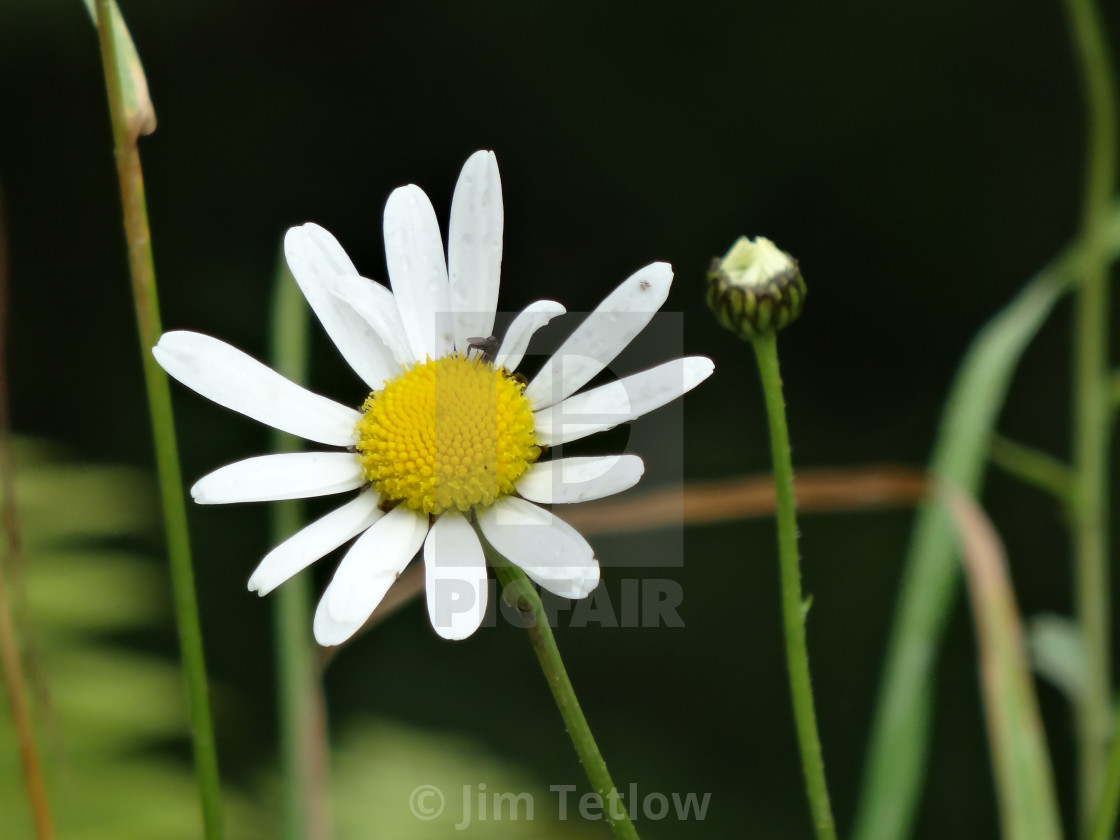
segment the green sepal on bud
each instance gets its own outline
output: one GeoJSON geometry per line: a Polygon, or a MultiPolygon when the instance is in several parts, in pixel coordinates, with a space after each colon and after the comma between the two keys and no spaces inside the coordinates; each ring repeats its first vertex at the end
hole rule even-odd
{"type": "Polygon", "coordinates": [[[796,260],[776,247],[771,241],[761,236],[753,240],[744,236],[739,238],[723,258],[714,258],[708,271],[706,299],[719,323],[746,341],[780,330],[800,316],[807,289],[796,260]]]}

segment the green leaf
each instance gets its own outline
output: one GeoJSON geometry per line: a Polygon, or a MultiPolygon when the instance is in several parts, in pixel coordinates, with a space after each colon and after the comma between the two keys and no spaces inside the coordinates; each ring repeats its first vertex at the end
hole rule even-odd
{"type": "MultiPolygon", "coordinates": [[[[119,640],[124,632],[171,632],[166,573],[159,564],[118,547],[122,541],[135,545],[159,526],[151,476],[125,467],[81,464],[62,448],[20,439],[15,440],[16,491],[24,548],[23,564],[8,580],[27,665],[52,814],[58,836],[70,840],[195,840],[202,835],[196,785],[190,766],[159,757],[154,749],[182,736],[186,716],[182,677],[175,662],[134,649],[119,640]]],[[[0,837],[34,836],[13,729],[5,702],[0,703],[0,837]]],[[[275,837],[266,815],[228,789],[225,801],[232,836],[254,840],[275,837]]]]}
{"type": "Polygon", "coordinates": [[[1075,621],[1067,617],[1053,614],[1041,614],[1029,620],[1028,634],[1029,650],[1034,670],[1063,692],[1073,704],[1085,693],[1087,682],[1087,663],[1082,636],[1075,621]]]}
{"type": "Polygon", "coordinates": [[[981,682],[1004,840],[1060,840],[1061,828],[1051,766],[1023,642],[1022,628],[1007,570],[1005,552],[992,525],[973,499],[953,488],[943,493],[957,525],[979,649],[981,682]]]}
{"type": "Polygon", "coordinates": [[[531,836],[536,840],[599,840],[609,834],[605,821],[580,819],[578,808],[579,797],[590,791],[578,768],[573,767],[571,778],[556,780],[555,784],[570,784],[573,788],[566,793],[567,819],[560,818],[560,793],[532,780],[525,772],[473,740],[444,733],[427,732],[389,721],[367,720],[348,728],[334,749],[335,769],[332,788],[338,840],[364,840],[370,836],[370,815],[376,815],[378,836],[403,840],[441,840],[460,835],[512,840],[531,836]],[[482,797],[485,814],[480,812],[478,797],[482,797]]]}
{"type": "Polygon", "coordinates": [[[123,630],[145,628],[162,622],[170,609],[167,597],[163,595],[164,577],[156,565],[133,555],[113,550],[100,550],[93,554],[75,548],[65,551],[44,550],[35,554],[35,561],[27,570],[29,611],[50,635],[63,634],[74,639],[88,638],[91,633],[106,634],[123,630]]]}
{"type": "Polygon", "coordinates": [[[15,449],[17,498],[25,541],[30,549],[52,546],[59,547],[83,538],[108,538],[132,535],[148,535],[157,532],[157,502],[151,477],[141,471],[123,466],[82,464],[62,449],[31,448],[18,441],[15,449]]]}

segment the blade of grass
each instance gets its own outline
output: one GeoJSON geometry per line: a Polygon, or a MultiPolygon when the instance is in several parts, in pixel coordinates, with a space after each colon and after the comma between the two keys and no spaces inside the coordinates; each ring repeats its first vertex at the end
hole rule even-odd
{"type": "MultiPolygon", "coordinates": [[[[1114,737],[1111,745],[1102,788],[1102,793],[1096,808],[1088,837],[1092,840],[1107,840],[1116,836],[1113,831],[1117,820],[1117,815],[1120,810],[1120,738],[1114,737]]],[[[1114,710],[1115,715],[1120,716],[1120,705],[1114,710]]]]}
{"type": "Polygon", "coordinates": [[[218,840],[223,834],[217,758],[211,719],[202,638],[195,592],[186,513],[168,381],[150,353],[161,331],[151,242],[137,138],[154,129],[154,115],[139,59],[117,7],[108,0],[97,0],[94,18],[98,32],[112,127],[134,301],[136,309],[141,354],[154,439],[175,610],[187,690],[190,724],[206,840],[218,840]]]}
{"type": "Polygon", "coordinates": [[[994,527],[972,498],[947,485],[941,495],[956,523],[968,592],[972,605],[979,652],[982,692],[999,803],[1003,840],[1060,840],[1061,828],[1050,761],[1024,645],[1022,627],[1006,567],[1005,553],[994,527]]]}
{"type": "MultiPolygon", "coordinates": [[[[925,505],[919,510],[906,562],[873,723],[867,762],[856,815],[854,840],[900,840],[910,835],[922,787],[928,746],[935,660],[955,597],[958,573],[951,520],[940,505],[925,505]]],[[[1084,269],[1084,247],[1078,241],[1033,278],[1017,296],[980,331],[967,352],[950,390],[930,465],[931,474],[942,477],[972,496],[979,496],[985,469],[987,448],[1019,358],[1059,299],[1071,289],[1084,269]]],[[[1110,260],[1120,255],[1120,205],[1112,205],[1104,238],[1110,260]]]]}

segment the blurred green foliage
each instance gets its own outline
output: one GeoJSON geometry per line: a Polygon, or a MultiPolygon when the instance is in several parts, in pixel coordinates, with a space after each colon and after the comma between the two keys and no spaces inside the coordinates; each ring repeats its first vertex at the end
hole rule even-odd
{"type": "MultiPolygon", "coordinates": [[[[5,570],[24,640],[25,660],[36,708],[39,747],[47,769],[49,801],[58,837],[107,839],[197,838],[200,824],[194,777],[189,766],[165,748],[184,736],[185,712],[181,678],[175,663],[131,641],[168,627],[166,579],[142,547],[158,521],[152,478],[138,469],[82,463],[72,452],[37,441],[20,441],[17,447],[16,494],[25,555],[19,568],[9,563],[5,570]]],[[[0,827],[5,837],[31,837],[31,827],[11,721],[5,714],[0,729],[0,827]]],[[[257,823],[244,801],[231,794],[228,808],[249,830],[257,823]]],[[[237,837],[267,837],[267,832],[239,829],[237,837]]]]}
{"type": "MultiPolygon", "coordinates": [[[[19,441],[17,487],[26,559],[14,579],[17,611],[24,619],[26,665],[32,674],[40,748],[46,760],[50,802],[58,836],[80,840],[197,839],[201,825],[194,777],[184,756],[167,747],[186,738],[182,681],[175,662],[145,649],[144,636],[166,632],[170,622],[166,574],[140,546],[158,522],[151,477],[137,469],[80,463],[67,450],[35,441],[19,441]]],[[[531,834],[543,840],[599,836],[594,827],[575,819],[559,822],[556,794],[474,740],[367,718],[350,723],[339,735],[331,794],[338,840],[366,838],[375,824],[378,836],[419,839],[443,836],[463,819],[463,787],[470,788],[472,809],[480,793],[528,793],[535,801],[531,834]],[[418,820],[409,809],[411,791],[422,785],[434,785],[446,795],[446,807],[438,818],[418,820]]],[[[278,790],[272,769],[261,766],[246,783],[225,785],[228,836],[250,840],[275,836],[278,790]]],[[[32,836],[11,719],[0,716],[0,837],[11,838],[32,836]]],[[[527,829],[523,804],[520,820],[478,820],[460,833],[465,837],[524,837],[527,829]]],[[[228,704],[241,705],[224,688],[211,686],[228,704]]]]}
{"type": "MultiPolygon", "coordinates": [[[[764,418],[741,342],[717,329],[701,302],[704,267],[739,233],[770,235],[798,258],[813,292],[801,320],[783,335],[783,369],[796,467],[927,461],[950,380],[971,337],[1071,235],[1076,225],[1080,106],[1058,4],[889,3],[721,3],[415,4],[121,0],[161,118],[158,132],[141,141],[166,326],[211,332],[263,357],[274,253],[286,226],[314,219],[336,233],[364,274],[384,279],[380,210],[391,188],[412,181],[426,188],[444,217],[459,165],[477,147],[497,150],[509,212],[501,306],[510,311],[543,296],[585,310],[632,270],[656,258],[672,261],[679,275],[667,308],[683,311],[683,351],[715,357],[718,373],[684,402],[686,436],[679,460],[646,450],[649,483],[721,476],[766,469],[764,418]]],[[[80,449],[82,460],[152,463],[95,39],[79,1],[6,0],[0,4],[0,172],[8,217],[12,287],[11,388],[15,428],[80,449]]],[[[783,671],[771,524],[759,521],[594,541],[613,597],[624,579],[665,575],[682,583],[684,629],[561,629],[559,642],[613,773],[648,790],[713,791],[710,836],[809,837],[783,671]]],[[[548,783],[580,782],[580,772],[522,633],[500,625],[459,646],[439,643],[415,604],[336,658],[327,675],[336,741],[371,715],[470,739],[548,783]]],[[[813,517],[801,521],[806,591],[814,597],[808,631],[824,746],[841,833],[851,825],[877,683],[912,515],[896,513],[813,517]]],[[[223,691],[218,734],[226,777],[251,787],[274,759],[269,603],[246,595],[244,581],[270,544],[263,510],[192,510],[208,662],[223,691]]],[[[938,668],[930,768],[915,837],[992,837],[996,824],[969,617],[952,611],[938,668]]],[[[1063,517],[1050,500],[994,474],[983,499],[1005,538],[1023,613],[1070,611],[1063,517]]],[[[1068,333],[1064,303],[1025,354],[1000,423],[1001,432],[1059,454],[1065,448],[1068,333]]],[[[186,480],[268,447],[267,431],[179,390],[176,401],[186,480]]],[[[1040,697],[1067,813],[1073,788],[1065,698],[1046,687],[1040,697]]],[[[321,334],[316,337],[311,387],[354,405],[363,396],[321,334]]],[[[164,617],[156,629],[125,630],[131,650],[171,667],[175,642],[164,617]]],[[[167,613],[163,572],[146,540],[146,562],[161,615],[167,613]]],[[[694,837],[696,825],[657,825],[660,837],[694,837]]],[[[106,518],[130,513],[102,498],[106,518]]],[[[331,560],[308,572],[321,585],[331,560]]]]}

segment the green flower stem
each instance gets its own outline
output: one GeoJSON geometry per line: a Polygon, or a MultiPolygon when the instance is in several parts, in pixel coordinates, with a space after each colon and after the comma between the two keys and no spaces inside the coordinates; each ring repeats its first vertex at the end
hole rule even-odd
{"type": "Polygon", "coordinates": [[[1087,116],[1087,165],[1085,170],[1082,223],[1085,246],[1085,270],[1078,293],[1075,313],[1074,430],[1075,507],[1073,540],[1075,559],[1075,605],[1085,644],[1088,672],[1087,689],[1078,701],[1076,711],[1080,769],[1081,821],[1086,833],[1092,825],[1103,788],[1106,752],[1112,732],[1108,547],[1108,477],[1111,380],[1108,359],[1109,290],[1106,227],[1109,200],[1114,189],[1117,141],[1115,91],[1104,27],[1093,0],[1066,0],[1065,6],[1079,63],[1087,116]]]}
{"type": "Polygon", "coordinates": [[[615,837],[621,840],[638,840],[638,835],[595,741],[566,671],[538,594],[523,572],[510,563],[480,535],[489,562],[502,586],[503,596],[525,616],[532,646],[537,656],[573,744],[592,786],[601,799],[605,816],[615,837]]]}
{"type": "Polygon", "coordinates": [[[776,493],[783,612],[787,659],[793,707],[807,793],[818,840],[836,840],[836,831],[831,810],[813,701],[804,623],[791,456],[775,334],[770,332],[751,341],[758,364],[768,417],[776,493]]]}
{"type": "Polygon", "coordinates": [[[218,765],[211,719],[202,640],[194,584],[186,514],[168,381],[150,353],[161,332],[154,268],[140,161],[135,134],[131,131],[122,98],[116,43],[110,27],[110,0],[96,0],[98,31],[114,141],[114,148],[123,205],[123,218],[139,333],[140,347],[153,433],[173,592],[173,599],[182,655],[197,779],[200,792],[206,840],[217,840],[223,836],[218,765]]]}
{"type": "MultiPolygon", "coordinates": [[[[325,708],[311,627],[311,577],[300,573],[278,588],[274,596],[274,642],[277,655],[283,803],[282,837],[286,840],[327,840],[330,831],[326,791],[327,755],[325,708]]],[[[275,370],[300,385],[306,381],[309,352],[309,310],[281,255],[274,288],[271,327],[271,360],[275,370]]],[[[301,527],[304,519],[303,504],[297,500],[276,503],[271,507],[273,544],[281,542],[301,527]]],[[[274,451],[293,452],[303,448],[301,439],[277,430],[273,435],[274,451]]]]}

